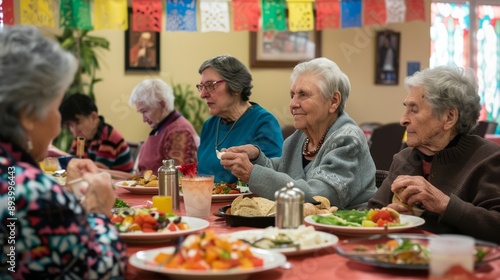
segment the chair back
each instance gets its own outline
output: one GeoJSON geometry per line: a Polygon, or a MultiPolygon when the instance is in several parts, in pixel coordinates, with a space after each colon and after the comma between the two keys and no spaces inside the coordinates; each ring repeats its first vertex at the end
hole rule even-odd
{"type": "Polygon", "coordinates": [[[487,121],[479,121],[477,125],[473,130],[471,133],[472,134],[474,134],[484,138],[485,135],[488,129],[488,127],[489,125],[487,121]]]}
{"type": "Polygon", "coordinates": [[[292,125],[288,125],[284,126],[281,130],[282,130],[283,139],[285,139],[296,131],[295,127],[292,125]]]}
{"type": "Polygon", "coordinates": [[[497,127],[498,124],[495,122],[493,122],[489,121],[488,124],[487,131],[486,129],[486,134],[495,134],[497,127]]]}
{"type": "Polygon", "coordinates": [[[135,162],[139,154],[140,148],[143,142],[135,142],[127,141],[127,143],[129,147],[131,156],[134,161],[135,162]]]}
{"type": "Polygon", "coordinates": [[[381,126],[374,129],[369,141],[370,149],[370,153],[374,161],[377,170],[389,170],[391,163],[392,163],[393,155],[399,152],[402,146],[402,142],[403,138],[406,128],[398,123],[390,123],[381,126]]]}
{"type": "Polygon", "coordinates": [[[385,180],[388,175],[388,171],[386,170],[376,170],[375,179],[376,187],[379,188],[384,180],[385,180]]]}

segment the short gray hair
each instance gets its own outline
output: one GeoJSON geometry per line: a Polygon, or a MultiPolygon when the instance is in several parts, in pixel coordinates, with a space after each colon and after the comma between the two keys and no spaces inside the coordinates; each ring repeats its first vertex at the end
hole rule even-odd
{"type": "Polygon", "coordinates": [[[295,66],[291,75],[291,80],[293,84],[299,76],[306,75],[312,75],[320,79],[318,86],[321,93],[326,100],[332,100],[334,92],[339,91],[341,96],[341,101],[337,109],[338,115],[342,114],[345,108],[347,100],[350,94],[351,86],[348,76],[342,72],[336,63],[324,57],[316,58],[308,61],[302,62],[295,66]]]}
{"type": "Polygon", "coordinates": [[[65,92],[73,80],[77,67],[77,60],[70,52],[63,50],[58,43],[47,38],[34,26],[28,26],[17,25],[0,27],[0,113],[0,138],[11,142],[23,147],[28,138],[19,120],[21,110],[30,115],[34,114],[38,119],[47,116],[49,105],[65,92]]]}
{"type": "Polygon", "coordinates": [[[214,69],[225,81],[227,85],[228,89],[231,94],[241,93],[241,97],[242,101],[248,101],[251,94],[252,94],[251,89],[253,88],[252,81],[252,76],[249,71],[247,67],[240,61],[236,58],[229,55],[223,55],[214,57],[203,62],[198,71],[200,75],[205,69],[210,68],[214,69]]]}
{"type": "Polygon", "coordinates": [[[407,89],[418,87],[422,87],[429,103],[435,116],[442,116],[447,109],[454,108],[458,109],[458,120],[455,126],[456,131],[460,134],[467,134],[471,132],[477,124],[481,108],[477,82],[472,69],[466,70],[463,68],[455,66],[440,66],[433,68],[428,68],[418,72],[411,76],[405,78],[404,84],[407,89]]]}
{"type": "Polygon", "coordinates": [[[161,79],[148,79],[141,82],[134,88],[130,97],[129,102],[132,105],[136,105],[142,103],[149,107],[159,107],[159,102],[164,101],[167,107],[167,111],[173,111],[174,109],[175,96],[174,96],[172,87],[161,79]]]}

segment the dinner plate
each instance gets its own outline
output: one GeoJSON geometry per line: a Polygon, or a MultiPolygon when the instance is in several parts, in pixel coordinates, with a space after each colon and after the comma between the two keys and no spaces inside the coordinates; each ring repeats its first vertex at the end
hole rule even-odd
{"type": "Polygon", "coordinates": [[[204,271],[196,270],[189,270],[174,268],[166,268],[154,263],[153,260],[156,255],[161,252],[168,253],[174,253],[175,248],[172,246],[155,249],[140,251],[132,255],[129,259],[129,263],[135,267],[145,270],[159,273],[170,276],[175,279],[185,279],[194,280],[198,279],[203,280],[210,280],[229,279],[233,280],[240,279],[246,279],[250,274],[270,270],[280,266],[286,263],[286,258],[283,254],[266,250],[253,248],[250,249],[255,256],[263,259],[264,263],[262,267],[243,269],[217,270],[204,271]]]}
{"type": "MultiPolygon", "coordinates": [[[[406,239],[412,242],[415,242],[427,247],[430,239],[438,236],[433,235],[413,234],[408,234],[394,233],[396,234],[380,235],[375,235],[363,238],[351,238],[338,243],[335,249],[338,254],[344,257],[354,261],[374,266],[386,268],[412,269],[417,270],[427,270],[429,266],[426,264],[414,264],[392,263],[369,254],[375,252],[375,247],[381,244],[384,244],[390,240],[401,240],[406,239]],[[363,248],[364,251],[360,252],[358,248],[363,248]]],[[[476,268],[488,262],[495,260],[500,259],[500,247],[492,243],[479,240],[475,240],[476,249],[488,250],[488,252],[482,260],[475,263],[476,268]]]]}
{"type": "Polygon", "coordinates": [[[215,215],[225,219],[227,225],[234,227],[241,226],[246,226],[260,228],[264,228],[275,225],[275,216],[260,216],[250,217],[235,215],[226,214],[226,210],[232,206],[228,205],[223,207],[219,208],[219,212],[215,215]]]}
{"type": "Polygon", "coordinates": [[[184,235],[190,234],[199,231],[208,227],[209,226],[209,222],[203,219],[195,218],[193,217],[181,216],[182,221],[188,224],[190,228],[186,230],[159,232],[150,233],[142,232],[135,232],[119,233],[120,237],[126,242],[131,243],[144,243],[142,244],[151,243],[156,243],[170,240],[170,239],[184,235]]]}
{"type": "MultiPolygon", "coordinates": [[[[287,256],[292,256],[305,254],[313,252],[323,248],[329,247],[334,245],[338,243],[339,239],[338,237],[332,234],[324,232],[318,231],[314,231],[314,234],[318,234],[320,240],[320,244],[307,245],[294,248],[278,248],[266,249],[274,252],[278,252],[283,254],[287,256]]],[[[257,229],[255,230],[246,230],[234,232],[226,235],[231,239],[242,239],[250,242],[254,242],[254,241],[264,237],[264,229],[257,229]]],[[[282,232],[290,231],[290,229],[285,230],[278,230],[282,232]]]]}
{"type": "Polygon", "coordinates": [[[114,183],[115,188],[119,187],[124,189],[132,193],[137,194],[158,194],[159,188],[157,187],[146,187],[141,185],[129,186],[132,184],[136,182],[136,181],[117,181],[119,182],[114,183]],[[124,182],[127,184],[125,185],[124,186],[124,182]]]}
{"type": "MultiPolygon", "coordinates": [[[[322,224],[316,222],[312,219],[313,215],[305,217],[304,222],[314,226],[315,228],[330,231],[340,235],[357,236],[363,236],[375,234],[380,234],[385,233],[385,227],[355,227],[334,225],[322,224]]],[[[421,218],[416,216],[400,214],[400,223],[404,225],[400,226],[387,227],[387,232],[390,233],[400,232],[423,225],[425,222],[425,220],[421,218]]],[[[325,215],[330,215],[328,214],[322,214],[325,215]]]]}

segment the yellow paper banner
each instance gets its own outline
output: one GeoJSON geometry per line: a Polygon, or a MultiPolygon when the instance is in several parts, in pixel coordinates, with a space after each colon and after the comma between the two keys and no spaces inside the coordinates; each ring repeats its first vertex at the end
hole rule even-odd
{"type": "Polygon", "coordinates": [[[289,30],[293,32],[300,31],[307,31],[314,30],[314,21],[313,4],[313,0],[290,0],[287,1],[288,5],[289,15],[288,22],[289,26],[289,30]]]}
{"type": "Polygon", "coordinates": [[[105,29],[114,30],[124,30],[128,29],[128,19],[127,0],[93,0],[94,12],[93,10],[94,16],[93,22],[95,30],[101,30],[105,29]]]}
{"type": "Polygon", "coordinates": [[[55,27],[54,13],[53,6],[54,5],[52,0],[20,0],[20,7],[21,11],[20,16],[20,22],[21,24],[41,26],[55,27]]]}

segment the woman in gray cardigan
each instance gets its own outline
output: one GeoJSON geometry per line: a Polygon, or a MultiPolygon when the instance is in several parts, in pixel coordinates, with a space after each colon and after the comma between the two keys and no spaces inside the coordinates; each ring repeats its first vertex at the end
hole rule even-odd
{"type": "Polygon", "coordinates": [[[375,194],[375,166],[370,154],[366,139],[362,131],[344,110],[351,86],[348,78],[333,61],[325,58],[319,58],[296,65],[291,76],[292,85],[290,91],[291,100],[289,106],[294,119],[294,126],[297,130],[285,140],[281,158],[267,158],[254,144],[228,148],[221,158],[221,164],[241,180],[248,183],[251,192],[262,197],[274,200],[274,193],[291,181],[304,192],[306,201],[313,201],[312,196],[323,196],[329,199],[331,204],[342,209],[350,209],[364,207],[369,199],[375,194]]]}

